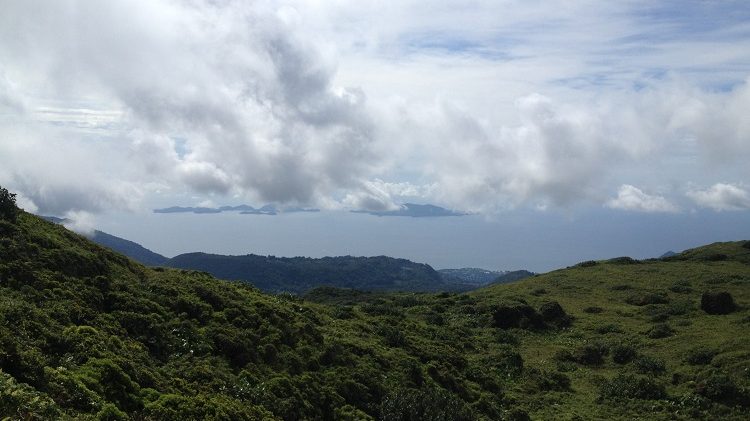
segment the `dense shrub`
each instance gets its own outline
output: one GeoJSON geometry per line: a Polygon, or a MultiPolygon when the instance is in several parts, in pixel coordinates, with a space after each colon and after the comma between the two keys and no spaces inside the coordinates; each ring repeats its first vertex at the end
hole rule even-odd
{"type": "Polygon", "coordinates": [[[605,357],[608,353],[608,349],[604,344],[598,343],[587,343],[577,348],[573,351],[564,350],[558,351],[555,355],[555,359],[559,361],[570,361],[585,365],[599,365],[603,363],[605,357]]]}
{"type": "Polygon", "coordinates": [[[619,344],[614,346],[613,346],[611,350],[613,362],[620,364],[626,364],[632,361],[637,355],[637,351],[633,346],[625,344],[619,344]]]}
{"type": "Polygon", "coordinates": [[[61,418],[60,412],[54,401],[47,395],[39,392],[33,388],[26,384],[17,382],[13,377],[0,370],[0,416],[3,419],[15,419],[32,420],[57,419],[61,418]]]}
{"type": "Polygon", "coordinates": [[[707,261],[724,261],[728,259],[728,257],[726,254],[714,253],[715,254],[710,254],[703,256],[702,255],[702,260],[707,261]]]}
{"type": "Polygon", "coordinates": [[[574,266],[579,267],[584,267],[582,268],[589,267],[597,266],[598,262],[591,260],[587,261],[584,261],[579,263],[574,266]]]}
{"type": "Polygon", "coordinates": [[[530,306],[526,304],[517,304],[515,305],[503,305],[496,307],[493,313],[493,326],[502,329],[514,328],[531,329],[544,327],[544,323],[542,317],[530,306]]]}
{"type": "Polygon", "coordinates": [[[641,355],[633,361],[633,365],[636,370],[640,373],[645,374],[656,375],[663,374],[666,370],[666,366],[664,360],[645,355],[641,355]]]}
{"type": "Polygon", "coordinates": [[[673,283],[669,288],[670,291],[677,293],[688,293],[692,292],[692,290],[690,282],[685,280],[681,280],[673,283]]]}
{"type": "Polygon", "coordinates": [[[585,307],[583,310],[583,312],[591,314],[598,314],[603,312],[604,310],[603,308],[596,306],[588,306],[590,307],[585,307]]]}
{"type": "Polygon", "coordinates": [[[504,413],[503,417],[503,421],[530,421],[531,419],[527,412],[519,408],[512,408],[504,413]]]}
{"type": "Polygon", "coordinates": [[[664,323],[658,323],[653,326],[647,333],[648,338],[657,339],[668,337],[673,335],[674,331],[668,324],[664,323]]]}
{"type": "Polygon", "coordinates": [[[494,336],[495,336],[497,343],[504,344],[517,345],[521,342],[518,336],[511,332],[506,330],[497,330],[494,336]]]}
{"type": "Polygon", "coordinates": [[[392,347],[402,347],[407,344],[407,340],[405,336],[401,330],[397,327],[392,326],[388,325],[383,325],[378,328],[378,332],[380,336],[382,336],[387,346],[392,347]]]}
{"type": "Polygon", "coordinates": [[[750,249],[750,239],[749,241],[745,241],[742,245],[743,248],[750,249]]]}
{"type": "Polygon", "coordinates": [[[627,256],[626,256],[614,258],[607,260],[607,263],[625,265],[636,264],[640,264],[641,262],[637,260],[627,256]]]}
{"type": "Polygon", "coordinates": [[[685,360],[688,364],[693,365],[705,365],[711,363],[714,357],[717,353],[717,351],[712,349],[704,348],[695,348],[687,352],[685,360]]]}
{"type": "Polygon", "coordinates": [[[557,327],[565,327],[570,325],[571,320],[559,303],[555,301],[551,301],[544,304],[540,307],[539,312],[544,322],[557,327]]]}
{"type": "Polygon", "coordinates": [[[643,306],[651,304],[664,304],[669,302],[669,299],[663,294],[640,292],[631,295],[626,298],[625,302],[629,304],[639,306],[643,306]]]}
{"type": "Polygon", "coordinates": [[[525,371],[524,376],[526,390],[531,392],[544,391],[565,391],[570,389],[571,382],[569,377],[562,373],[531,368],[525,371]]]}
{"type": "Polygon", "coordinates": [[[428,387],[421,389],[412,389],[404,388],[396,390],[385,397],[380,407],[380,418],[385,420],[402,421],[418,421],[425,420],[448,421],[471,421],[477,419],[469,407],[459,398],[443,389],[434,387],[428,387]]]}
{"type": "Polygon", "coordinates": [[[663,399],[667,397],[666,390],[662,384],[651,378],[629,374],[621,374],[608,381],[603,382],[600,387],[599,394],[600,400],[609,399],[629,399],[652,400],[663,399]]]}
{"type": "Polygon", "coordinates": [[[724,374],[718,373],[711,373],[708,377],[696,383],[695,389],[696,393],[713,401],[731,405],[750,406],[750,395],[747,390],[737,385],[735,381],[730,377],[724,374]]]}
{"type": "Polygon", "coordinates": [[[333,317],[339,319],[346,320],[351,319],[355,317],[352,306],[336,306],[333,311],[333,317]]]}
{"type": "Polygon", "coordinates": [[[704,292],[701,298],[701,309],[709,314],[718,315],[729,314],[735,310],[735,304],[732,295],[724,290],[719,292],[704,292]]]}

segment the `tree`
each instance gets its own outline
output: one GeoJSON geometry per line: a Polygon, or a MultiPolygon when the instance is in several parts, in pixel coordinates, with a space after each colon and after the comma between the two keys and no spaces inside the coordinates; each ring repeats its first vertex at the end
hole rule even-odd
{"type": "Polygon", "coordinates": [[[7,189],[0,187],[0,219],[4,219],[11,222],[15,222],[18,213],[18,209],[16,206],[16,194],[10,193],[7,189]]]}

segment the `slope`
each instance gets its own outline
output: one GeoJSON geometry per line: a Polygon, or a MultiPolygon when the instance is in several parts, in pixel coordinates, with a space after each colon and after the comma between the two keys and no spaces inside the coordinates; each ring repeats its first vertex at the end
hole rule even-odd
{"type": "Polygon", "coordinates": [[[750,292],[750,252],[745,243],[723,243],[683,253],[678,260],[639,262],[624,258],[595,262],[465,294],[377,294],[365,299],[353,293],[351,299],[333,289],[319,293],[316,301],[324,302],[326,294],[339,296],[333,304],[314,303],[287,295],[265,295],[250,286],[216,280],[205,273],[165,268],[148,269],[62,228],[22,212],[15,224],[0,219],[0,416],[27,419],[365,419],[411,420],[540,419],[748,419],[750,356],[748,335],[750,292]],[[729,292],[737,305],[729,314],[707,314],[699,304],[706,289],[729,292]]]}
{"type": "MultiPolygon", "coordinates": [[[[135,242],[97,230],[95,230],[89,238],[96,243],[106,247],[118,253],[120,253],[138,262],[148,266],[160,266],[165,264],[168,258],[152,251],[135,242]]],[[[70,221],[65,218],[61,218],[52,216],[39,216],[48,221],[58,224],[65,224],[70,221]]]]}
{"type": "Polygon", "coordinates": [[[137,243],[97,230],[91,238],[91,240],[98,244],[109,248],[147,266],[163,266],[169,259],[144,247],[137,243]]]}

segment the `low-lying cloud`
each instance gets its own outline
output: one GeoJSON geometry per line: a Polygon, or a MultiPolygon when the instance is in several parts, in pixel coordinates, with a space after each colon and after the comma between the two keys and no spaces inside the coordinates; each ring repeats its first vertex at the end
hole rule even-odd
{"type": "Polygon", "coordinates": [[[722,183],[718,183],[705,190],[691,190],[686,195],[693,200],[697,205],[719,211],[737,211],[750,209],[750,193],[745,189],[737,185],[722,183]]]}
{"type": "Polygon", "coordinates": [[[617,197],[606,202],[605,206],[615,209],[651,213],[673,213],[679,211],[678,207],[671,203],[664,197],[656,195],[650,195],[645,193],[636,187],[631,185],[622,185],[618,191],[617,197]]]}

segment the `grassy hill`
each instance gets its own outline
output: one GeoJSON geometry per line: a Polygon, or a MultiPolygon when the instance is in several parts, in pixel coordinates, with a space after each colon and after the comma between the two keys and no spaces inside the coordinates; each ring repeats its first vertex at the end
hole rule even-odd
{"type": "Polygon", "coordinates": [[[0,219],[0,416],[15,419],[297,419],[386,420],[565,419],[748,419],[750,404],[750,250],[747,242],[714,244],[663,260],[640,262],[625,258],[594,262],[464,294],[366,294],[329,288],[315,291],[307,300],[287,295],[267,295],[250,286],[217,280],[202,272],[162,268],[150,269],[42,219],[22,212],[15,223],[0,219]],[[736,304],[728,314],[707,314],[700,306],[705,291],[727,291],[736,304]]]}

